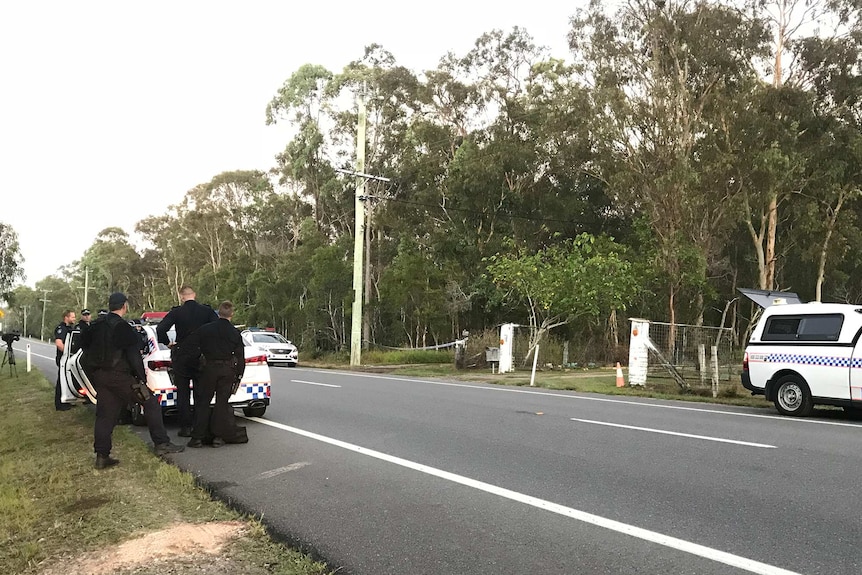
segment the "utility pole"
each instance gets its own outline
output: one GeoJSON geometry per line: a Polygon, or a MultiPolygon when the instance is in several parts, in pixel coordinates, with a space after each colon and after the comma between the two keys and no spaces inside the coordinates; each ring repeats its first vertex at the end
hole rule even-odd
{"type": "Polygon", "coordinates": [[[28,304],[27,304],[22,306],[23,316],[23,327],[22,334],[26,337],[28,336],[27,327],[27,316],[30,305],[28,304]]]}
{"type": "Polygon", "coordinates": [[[44,327],[46,311],[46,304],[50,302],[47,298],[47,294],[53,290],[41,290],[44,292],[43,297],[39,300],[43,302],[43,309],[41,326],[40,331],[40,341],[44,341],[44,327]]]}
{"type": "Polygon", "coordinates": [[[82,308],[87,308],[88,296],[88,291],[95,288],[89,286],[89,268],[85,266],[85,284],[83,288],[79,287],[78,289],[84,289],[83,304],[82,308]]]}
{"type": "Polygon", "coordinates": [[[363,279],[365,220],[364,200],[365,190],[365,178],[360,175],[364,172],[365,166],[366,107],[365,100],[365,86],[363,85],[358,101],[358,113],[356,163],[355,196],[355,208],[353,276],[354,301],[352,308],[351,345],[350,366],[361,366],[361,350],[363,299],[363,279]]]}

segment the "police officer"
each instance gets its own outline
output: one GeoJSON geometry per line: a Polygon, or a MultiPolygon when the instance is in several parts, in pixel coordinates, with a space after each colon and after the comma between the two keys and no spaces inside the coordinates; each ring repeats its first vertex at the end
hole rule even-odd
{"type": "Polygon", "coordinates": [[[65,347],[65,342],[67,334],[72,331],[76,316],[75,312],[71,310],[64,310],[63,321],[55,327],[54,334],[54,340],[56,348],[56,364],[58,368],[57,377],[57,381],[55,387],[55,409],[58,411],[63,411],[71,409],[72,405],[62,403],[61,399],[60,380],[60,363],[65,347]]]}
{"type": "Polygon", "coordinates": [[[81,310],[81,319],[76,326],[76,330],[77,329],[82,332],[89,326],[91,319],[91,313],[89,309],[85,308],[81,310]]]}
{"type": "Polygon", "coordinates": [[[82,334],[82,345],[85,356],[90,353],[103,359],[99,365],[88,368],[87,373],[97,393],[96,417],[94,431],[95,469],[103,469],[118,464],[119,460],[111,457],[113,429],[123,407],[136,402],[141,403],[156,455],[162,455],[184,451],[184,447],[172,444],[165,429],[159,402],[153,394],[147,392],[146,379],[139,343],[139,338],[133,327],[121,318],[128,312],[127,298],[123,293],[115,292],[109,298],[109,314],[99,319],[82,334]]]}
{"type": "Polygon", "coordinates": [[[218,311],[218,320],[200,327],[185,344],[200,350],[203,365],[200,376],[195,383],[195,421],[188,447],[200,447],[211,438],[211,446],[220,447],[226,443],[244,443],[248,441],[245,427],[237,426],[232,408],[229,404],[229,398],[238,388],[245,368],[244,347],[240,333],[231,323],[235,306],[229,301],[225,301],[220,304],[218,311]],[[210,405],[215,394],[215,405],[211,411],[205,407],[210,405]]]}
{"type": "Polygon", "coordinates": [[[184,284],[178,292],[183,305],[173,307],[157,326],[156,330],[158,342],[171,347],[172,367],[177,394],[176,400],[180,424],[179,437],[190,437],[192,429],[191,398],[190,383],[196,376],[198,354],[183,347],[184,341],[197,329],[204,324],[215,321],[218,317],[210,306],[202,305],[195,301],[196,294],[190,286],[184,284]],[[170,342],[168,332],[171,327],[175,327],[176,335],[175,342],[170,342]]]}

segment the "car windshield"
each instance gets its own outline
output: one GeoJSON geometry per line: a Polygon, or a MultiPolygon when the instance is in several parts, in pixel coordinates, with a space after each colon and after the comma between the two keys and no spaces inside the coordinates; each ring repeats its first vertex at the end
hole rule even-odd
{"type": "Polygon", "coordinates": [[[288,343],[284,337],[277,333],[256,333],[252,335],[253,343],[288,343]]]}

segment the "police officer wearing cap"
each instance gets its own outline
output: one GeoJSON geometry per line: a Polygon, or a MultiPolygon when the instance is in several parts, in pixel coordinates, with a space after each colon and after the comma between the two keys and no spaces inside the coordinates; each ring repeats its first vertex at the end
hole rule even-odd
{"type": "Polygon", "coordinates": [[[54,340],[56,348],[56,364],[58,369],[55,390],[55,409],[58,411],[65,411],[71,409],[72,405],[62,403],[60,387],[60,363],[65,347],[66,336],[72,331],[75,322],[76,316],[75,312],[71,310],[64,310],[63,321],[55,327],[54,334],[54,340]]]}
{"type": "Polygon", "coordinates": [[[104,469],[118,464],[119,460],[111,457],[112,443],[112,433],[122,409],[132,403],[141,403],[156,455],[182,452],[185,448],[172,443],[164,427],[161,408],[155,395],[147,391],[145,372],[139,344],[139,338],[135,330],[123,317],[128,311],[128,300],[122,292],[114,292],[109,299],[109,314],[96,320],[82,335],[82,345],[85,357],[89,352],[102,359],[100,363],[87,367],[87,373],[97,393],[96,415],[94,433],[95,469],[104,469]]]}
{"type": "Polygon", "coordinates": [[[225,301],[220,304],[218,311],[218,320],[200,327],[184,344],[200,352],[203,364],[199,378],[195,382],[195,408],[194,427],[188,447],[200,447],[210,440],[213,447],[220,447],[226,443],[244,443],[248,441],[245,427],[237,426],[232,407],[229,403],[229,398],[238,388],[245,369],[244,346],[240,333],[231,323],[235,306],[229,301],[225,301]],[[209,405],[215,395],[215,404],[211,412],[204,407],[209,405]]]}
{"type": "Polygon", "coordinates": [[[77,329],[82,332],[89,326],[91,319],[91,313],[89,309],[85,308],[81,310],[81,319],[76,326],[76,330],[77,329]]]}
{"type": "Polygon", "coordinates": [[[197,376],[197,363],[199,354],[182,346],[186,339],[202,325],[216,321],[217,315],[210,306],[203,305],[195,301],[196,294],[190,286],[184,284],[178,292],[183,305],[173,307],[157,326],[156,330],[158,342],[170,347],[174,382],[177,389],[176,401],[180,423],[179,437],[191,437],[193,421],[191,411],[191,380],[197,376]],[[176,337],[174,343],[169,340],[168,332],[171,327],[175,327],[176,337]]]}

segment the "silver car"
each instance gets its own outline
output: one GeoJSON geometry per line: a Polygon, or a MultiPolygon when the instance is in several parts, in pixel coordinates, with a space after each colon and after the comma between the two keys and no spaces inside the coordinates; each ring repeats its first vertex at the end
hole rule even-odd
{"type": "Polygon", "coordinates": [[[285,364],[291,367],[295,367],[298,362],[298,351],[295,345],[280,334],[273,331],[268,331],[256,329],[243,330],[241,334],[246,345],[256,347],[265,353],[268,365],[279,364],[285,364]]]}

